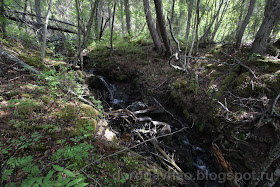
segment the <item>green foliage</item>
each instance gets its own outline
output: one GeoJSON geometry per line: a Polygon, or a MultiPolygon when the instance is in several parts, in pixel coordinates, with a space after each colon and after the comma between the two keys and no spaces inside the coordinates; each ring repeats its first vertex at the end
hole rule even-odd
{"type": "Polygon", "coordinates": [[[57,150],[53,155],[52,158],[53,161],[61,159],[68,159],[74,163],[78,163],[76,164],[81,165],[85,164],[83,161],[83,159],[85,159],[89,158],[90,152],[90,151],[95,147],[91,145],[86,143],[80,143],[78,144],[73,146],[69,145],[65,146],[65,148],[57,150]]]}
{"type": "Polygon", "coordinates": [[[42,108],[41,104],[36,101],[37,100],[27,98],[26,99],[22,99],[20,100],[16,99],[12,99],[8,101],[8,107],[10,108],[14,108],[14,114],[20,116],[25,117],[26,115],[30,115],[37,110],[42,109],[42,108]]]}
{"type": "Polygon", "coordinates": [[[71,171],[67,169],[65,169],[57,165],[53,165],[53,169],[55,170],[50,170],[46,176],[44,177],[35,177],[27,179],[26,179],[22,182],[21,186],[39,186],[43,187],[54,186],[63,186],[70,187],[72,186],[77,187],[81,187],[86,186],[89,184],[83,182],[85,179],[83,175],[77,175],[75,174],[71,171]]]}

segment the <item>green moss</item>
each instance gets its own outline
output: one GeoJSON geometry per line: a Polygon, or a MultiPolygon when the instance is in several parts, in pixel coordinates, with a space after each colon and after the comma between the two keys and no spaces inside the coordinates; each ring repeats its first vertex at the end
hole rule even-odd
{"type": "Polygon", "coordinates": [[[275,56],[279,55],[280,50],[276,47],[271,44],[268,44],[266,50],[267,53],[273,56],[275,56]]]}
{"type": "Polygon", "coordinates": [[[47,105],[53,102],[54,102],[54,98],[48,95],[42,95],[40,98],[45,105],[47,105]]]}
{"type": "Polygon", "coordinates": [[[224,80],[222,81],[221,85],[218,89],[218,91],[214,94],[212,104],[217,99],[223,95],[226,90],[230,83],[231,84],[233,80],[234,82],[234,80],[236,76],[236,74],[234,73],[229,74],[231,75],[226,76],[224,80]]]}
{"type": "Polygon", "coordinates": [[[21,93],[17,90],[13,91],[10,91],[6,93],[8,98],[9,99],[13,98],[15,96],[20,94],[21,93]]]}
{"type": "Polygon", "coordinates": [[[274,59],[267,57],[263,57],[261,58],[253,58],[250,62],[250,63],[255,65],[259,67],[266,72],[271,73],[272,73],[276,72],[280,70],[280,60],[278,59],[274,59]]]}
{"type": "Polygon", "coordinates": [[[261,75],[261,80],[265,83],[266,87],[269,87],[267,88],[277,91],[275,92],[279,92],[280,90],[280,72],[276,72],[278,73],[270,74],[266,74],[262,76],[261,75]]]}
{"type": "Polygon", "coordinates": [[[35,144],[34,148],[32,148],[36,151],[41,152],[45,152],[47,149],[47,145],[44,143],[40,142],[39,144],[35,144]]]}
{"type": "Polygon", "coordinates": [[[34,97],[30,94],[26,93],[21,93],[21,97],[24,98],[29,98],[30,99],[34,97]]]}
{"type": "Polygon", "coordinates": [[[79,129],[85,126],[88,127],[86,128],[92,130],[92,134],[95,134],[97,125],[97,123],[96,119],[87,119],[79,118],[81,119],[77,119],[76,122],[76,127],[79,129]]]}
{"type": "Polygon", "coordinates": [[[24,99],[17,101],[17,102],[15,106],[16,110],[17,111],[19,115],[30,115],[34,112],[38,110],[41,110],[45,108],[37,101],[33,99],[30,99],[26,98],[28,99],[24,99]]]}
{"type": "Polygon", "coordinates": [[[173,81],[172,87],[175,89],[179,89],[187,87],[187,81],[181,79],[177,79],[174,83],[173,81]]]}
{"type": "Polygon", "coordinates": [[[19,55],[19,57],[23,59],[28,65],[36,67],[42,69],[46,69],[47,67],[42,61],[40,55],[36,55],[32,54],[34,55],[19,55]]]}
{"type": "Polygon", "coordinates": [[[83,103],[79,106],[84,115],[82,116],[87,117],[96,118],[99,114],[99,113],[96,109],[89,105],[83,103]]]}
{"type": "Polygon", "coordinates": [[[70,121],[76,119],[77,116],[75,111],[76,107],[74,104],[75,103],[67,103],[63,105],[60,109],[60,111],[56,112],[56,116],[61,119],[64,120],[70,121]]]}

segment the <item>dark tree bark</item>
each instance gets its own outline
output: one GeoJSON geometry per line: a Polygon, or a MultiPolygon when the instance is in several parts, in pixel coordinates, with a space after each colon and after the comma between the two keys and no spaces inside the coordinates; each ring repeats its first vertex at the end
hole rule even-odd
{"type": "Polygon", "coordinates": [[[199,41],[198,34],[199,30],[200,18],[200,7],[199,9],[200,5],[200,0],[196,0],[196,31],[195,29],[196,34],[195,39],[196,37],[196,46],[195,55],[198,51],[199,41]]]}
{"type": "MultiPolygon", "coordinates": [[[[28,0],[25,0],[24,9],[25,10],[23,10],[25,14],[22,15],[22,19],[25,20],[25,17],[27,9],[28,0]]],[[[19,27],[22,27],[23,22],[22,24],[21,22],[19,27]]]]}
{"type": "Polygon", "coordinates": [[[162,53],[163,49],[163,47],[158,34],[157,32],[154,24],[153,21],[150,9],[149,0],[143,0],[145,16],[146,16],[146,21],[151,35],[156,49],[158,53],[162,53]]]}
{"type": "Polygon", "coordinates": [[[43,24],[41,18],[42,17],[41,14],[41,7],[40,0],[35,0],[35,4],[36,18],[37,24],[38,26],[36,27],[36,31],[38,38],[39,41],[42,42],[42,27],[41,27],[43,24]]]}
{"type": "Polygon", "coordinates": [[[125,35],[124,23],[124,19],[123,16],[124,18],[123,13],[123,0],[121,0],[120,9],[121,13],[120,17],[121,16],[120,20],[121,18],[121,22],[122,34],[124,38],[125,35]]]}
{"type": "Polygon", "coordinates": [[[176,0],[172,0],[171,14],[171,24],[174,22],[175,12],[174,13],[175,9],[174,11],[175,7],[176,0]]]}
{"type": "Polygon", "coordinates": [[[167,33],[166,24],[164,16],[162,0],[154,0],[156,12],[158,24],[159,24],[160,31],[163,42],[166,49],[167,54],[170,55],[172,54],[172,47],[167,33]]]}
{"type": "MultiPolygon", "coordinates": [[[[6,25],[5,21],[0,21],[1,27],[1,32],[3,36],[4,39],[6,36],[6,25]]],[[[0,12],[0,17],[4,18],[4,10],[5,12],[4,7],[4,0],[1,0],[0,3],[1,1],[0,12]]]]}
{"type": "Polygon", "coordinates": [[[247,14],[243,21],[239,31],[238,31],[236,39],[236,44],[235,46],[238,50],[240,47],[243,35],[248,24],[251,16],[252,16],[253,11],[255,3],[256,0],[250,0],[250,2],[247,14]]]}
{"type": "Polygon", "coordinates": [[[101,0],[97,0],[95,1],[96,5],[96,9],[95,22],[95,35],[97,39],[98,37],[100,32],[101,16],[101,0]]]}
{"type": "Polygon", "coordinates": [[[252,52],[257,53],[264,53],[265,51],[267,46],[267,42],[273,27],[276,21],[280,16],[280,0],[268,0],[266,6],[266,8],[263,20],[259,30],[258,31],[255,37],[255,39],[252,45],[252,52]]]}
{"type": "Polygon", "coordinates": [[[110,41],[111,49],[110,56],[112,56],[114,51],[113,44],[113,36],[114,24],[115,16],[116,4],[116,0],[114,3],[113,13],[112,17],[111,32],[110,41]]]}
{"type": "Polygon", "coordinates": [[[193,4],[194,0],[191,0],[188,7],[188,16],[187,20],[186,35],[186,44],[185,55],[187,55],[188,49],[189,37],[191,22],[192,15],[193,9],[193,4]]]}
{"type": "Polygon", "coordinates": [[[126,19],[127,31],[130,36],[131,34],[131,18],[130,11],[129,0],[124,0],[124,4],[125,8],[126,19]]]}

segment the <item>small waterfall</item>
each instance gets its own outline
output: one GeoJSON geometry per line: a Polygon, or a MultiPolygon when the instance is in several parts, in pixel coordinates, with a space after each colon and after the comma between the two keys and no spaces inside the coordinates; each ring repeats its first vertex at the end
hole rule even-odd
{"type": "Polygon", "coordinates": [[[103,83],[107,89],[109,93],[109,98],[111,103],[112,102],[113,104],[114,98],[113,92],[108,84],[102,76],[98,76],[98,77],[103,83]]]}
{"type": "Polygon", "coordinates": [[[126,99],[127,101],[127,96],[123,93],[122,93],[117,89],[116,85],[112,84],[108,84],[104,78],[105,77],[99,76],[98,77],[102,82],[106,88],[108,90],[110,103],[114,106],[118,105],[119,106],[120,106],[125,103],[126,99]]]}

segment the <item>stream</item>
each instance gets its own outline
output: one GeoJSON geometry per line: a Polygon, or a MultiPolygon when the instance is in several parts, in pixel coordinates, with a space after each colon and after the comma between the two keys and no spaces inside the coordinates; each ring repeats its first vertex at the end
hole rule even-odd
{"type": "MultiPolygon", "coordinates": [[[[172,114],[166,109],[154,98],[150,99],[147,103],[147,99],[144,100],[139,90],[135,89],[131,84],[115,82],[113,83],[107,81],[105,77],[98,75],[94,75],[92,69],[86,72],[91,73],[91,79],[88,83],[90,89],[99,96],[99,99],[103,101],[105,111],[112,114],[110,120],[110,125],[117,136],[127,146],[136,144],[157,136],[163,136],[172,132],[178,131],[186,125],[180,121],[177,117],[172,114]]],[[[218,178],[213,177],[217,170],[213,164],[214,163],[213,158],[207,149],[193,144],[191,141],[191,133],[189,132],[189,128],[185,128],[183,131],[158,139],[158,144],[170,158],[174,159],[182,171],[190,175],[199,186],[208,187],[218,187],[226,186],[221,183],[226,181],[218,181],[218,178]]],[[[142,155],[151,157],[164,168],[168,168],[167,163],[163,163],[162,158],[155,146],[150,143],[146,143],[137,147],[135,151],[142,155]]]]}

